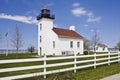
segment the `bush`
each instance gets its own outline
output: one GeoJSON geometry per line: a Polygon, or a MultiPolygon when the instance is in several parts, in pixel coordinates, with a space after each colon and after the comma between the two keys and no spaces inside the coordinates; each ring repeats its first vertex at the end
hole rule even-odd
{"type": "Polygon", "coordinates": [[[31,53],[33,53],[35,51],[35,47],[31,45],[30,48],[29,46],[27,50],[31,53]]]}
{"type": "Polygon", "coordinates": [[[88,55],[88,51],[84,51],[84,55],[88,55]]]}
{"type": "Polygon", "coordinates": [[[93,54],[95,53],[91,51],[84,51],[84,55],[88,55],[93,54]]]}

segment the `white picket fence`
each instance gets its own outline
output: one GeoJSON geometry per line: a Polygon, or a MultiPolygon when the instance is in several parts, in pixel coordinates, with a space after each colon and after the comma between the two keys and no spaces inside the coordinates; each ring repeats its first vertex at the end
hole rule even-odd
{"type": "Polygon", "coordinates": [[[20,67],[6,68],[0,69],[0,73],[9,72],[16,71],[27,70],[32,69],[36,69],[43,68],[44,69],[43,72],[39,72],[27,74],[18,75],[5,77],[0,77],[0,80],[9,80],[22,78],[33,77],[37,75],[37,76],[41,75],[45,76],[43,77],[46,78],[46,75],[56,73],[63,72],[67,71],[74,70],[75,73],[77,69],[87,68],[89,67],[93,67],[95,68],[100,65],[106,64],[110,65],[112,63],[116,62],[120,63],[120,52],[114,53],[110,53],[110,52],[107,54],[102,54],[86,55],[81,55],[77,56],[76,54],[73,56],[56,57],[46,57],[46,56],[45,54],[43,58],[39,58],[25,59],[21,59],[5,60],[0,60],[0,65],[9,63],[13,63],[28,62],[39,61],[43,61],[44,63],[43,65],[39,65],[31,66],[20,67]],[[72,67],[62,69],[47,71],[46,68],[52,67],[63,66],[65,65],[75,65],[72,67]],[[59,63],[59,62],[57,63],[47,64],[47,61],[56,60],[63,60],[66,59],[75,59],[71,62],[67,62],[59,63]],[[87,57],[92,57],[92,59],[82,60],[78,60],[76,59],[83,58],[89,58],[87,57]],[[88,65],[84,64],[86,65],[77,66],[77,64],[87,63],[91,62],[93,63],[91,64],[86,64],[88,65]],[[98,62],[99,61],[101,62],[98,62]]]}

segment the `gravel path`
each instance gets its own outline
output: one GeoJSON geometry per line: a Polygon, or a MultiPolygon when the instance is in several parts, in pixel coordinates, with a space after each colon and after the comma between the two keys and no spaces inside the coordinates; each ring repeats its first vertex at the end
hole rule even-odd
{"type": "Polygon", "coordinates": [[[111,76],[106,77],[102,79],[99,80],[120,80],[120,73],[119,73],[111,76]]]}

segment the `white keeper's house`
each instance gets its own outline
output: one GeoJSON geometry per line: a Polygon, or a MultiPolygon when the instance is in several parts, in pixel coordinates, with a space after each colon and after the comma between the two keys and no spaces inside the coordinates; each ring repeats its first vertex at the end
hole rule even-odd
{"type": "Polygon", "coordinates": [[[44,8],[40,11],[42,12],[37,16],[38,24],[38,55],[40,55],[40,56],[45,54],[48,55],[69,55],[77,53],[76,54],[80,53],[78,54],[83,54],[83,37],[79,34],[76,32],[75,31],[75,26],[73,25],[70,26],[69,29],[55,28],[53,23],[55,18],[55,16],[50,14],[50,10],[48,8],[44,8]]]}

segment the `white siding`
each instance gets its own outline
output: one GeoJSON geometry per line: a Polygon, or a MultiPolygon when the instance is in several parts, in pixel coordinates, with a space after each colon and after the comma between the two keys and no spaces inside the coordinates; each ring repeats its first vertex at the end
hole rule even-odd
{"type": "Polygon", "coordinates": [[[73,51],[74,53],[78,53],[83,54],[83,39],[69,38],[59,38],[57,34],[52,30],[53,28],[53,20],[51,19],[43,18],[39,20],[38,23],[38,55],[40,55],[40,52],[42,52],[41,55],[47,54],[45,55],[51,55],[55,54],[56,55],[61,55],[63,51],[73,51]],[[70,48],[70,41],[73,41],[73,48],[70,48]],[[80,46],[78,49],[77,45],[77,42],[80,42],[80,46]],[[53,48],[53,41],[55,41],[55,48],[53,48]],[[42,24],[42,30],[40,30],[40,24],[42,24]],[[40,43],[40,36],[42,37],[41,41],[42,40],[40,43]],[[43,51],[40,51],[40,46],[42,50],[43,51]]]}
{"type": "Polygon", "coordinates": [[[104,47],[100,47],[98,46],[98,49],[96,50],[96,52],[108,52],[108,48],[106,47],[105,48],[104,47]],[[103,49],[104,48],[104,49],[103,49]]]}
{"type": "Polygon", "coordinates": [[[79,39],[69,38],[59,38],[59,42],[60,42],[59,48],[61,51],[59,52],[68,51],[72,51],[77,54],[78,53],[83,54],[83,40],[79,39]],[[70,41],[73,41],[73,48],[70,47],[70,41]],[[80,47],[78,48],[77,46],[77,42],[80,42],[80,47]]]}
{"type": "Polygon", "coordinates": [[[54,20],[50,19],[43,18],[39,20],[38,25],[39,28],[38,29],[38,55],[40,55],[40,46],[42,49],[42,55],[46,54],[51,55],[52,51],[52,37],[53,39],[52,32],[53,25],[53,21],[54,20]],[[42,41],[40,44],[40,38],[39,37],[42,36],[42,41]],[[40,30],[40,24],[42,24],[42,30],[40,30]]]}

